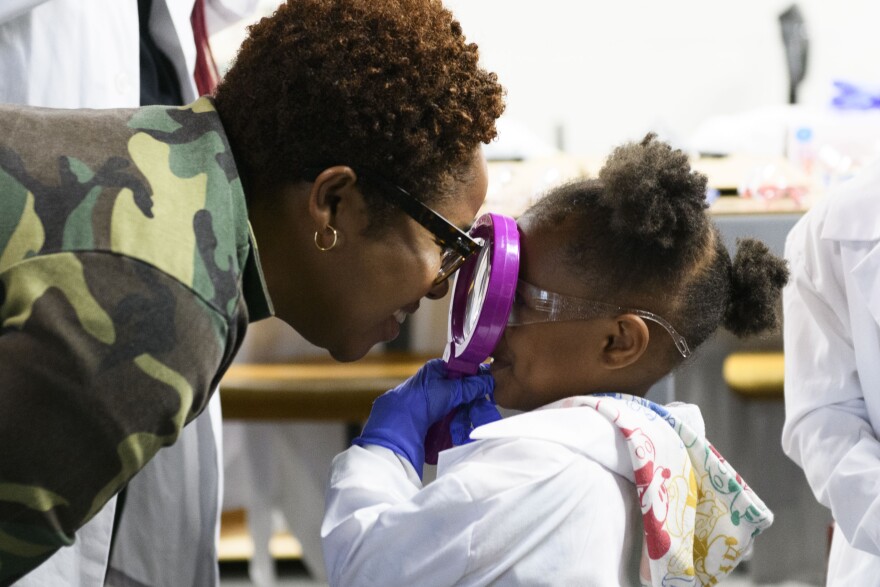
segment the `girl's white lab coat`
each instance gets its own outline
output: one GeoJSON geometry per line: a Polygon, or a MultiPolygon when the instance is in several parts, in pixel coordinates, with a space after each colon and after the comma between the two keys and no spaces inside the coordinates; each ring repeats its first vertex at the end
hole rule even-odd
{"type": "Polygon", "coordinates": [[[323,528],[324,554],[331,585],[349,587],[375,585],[381,587],[507,585],[579,585],[586,586],[639,585],[638,566],[641,549],[641,514],[633,481],[633,468],[623,437],[609,420],[588,408],[534,411],[481,427],[472,436],[482,440],[442,452],[435,480],[423,488],[409,464],[384,447],[352,447],[334,460],[323,528]]]}
{"type": "Polygon", "coordinates": [[[828,586],[875,585],[880,577],[880,391],[880,166],[874,165],[830,195],[805,215],[787,236],[786,255],[790,262],[791,280],[784,292],[785,328],[785,386],[786,420],[782,437],[784,451],[803,468],[817,499],[831,510],[836,523],[829,566],[828,586]]]}
{"type": "MultiPolygon", "coordinates": [[[[140,102],[139,22],[137,0],[1,0],[0,5],[0,102],[59,108],[136,108],[140,102]]],[[[183,431],[176,445],[165,449],[131,482],[126,521],[128,539],[120,541],[113,556],[135,577],[147,577],[164,584],[163,573],[172,573],[176,584],[193,584],[192,576],[203,576],[198,565],[216,565],[211,559],[179,568],[160,553],[174,551],[174,561],[214,550],[204,544],[215,540],[222,491],[221,426],[219,395],[215,393],[207,411],[183,431]],[[153,512],[143,517],[140,512],[153,512]]],[[[104,586],[115,507],[115,497],[78,533],[75,545],[60,550],[36,570],[16,583],[16,587],[104,586]]],[[[156,42],[175,66],[185,103],[197,98],[194,75],[196,51],[190,19],[194,0],[153,0],[150,28],[156,42]]],[[[256,8],[257,0],[206,0],[206,18],[209,30],[219,29],[248,15],[256,8]]]]}

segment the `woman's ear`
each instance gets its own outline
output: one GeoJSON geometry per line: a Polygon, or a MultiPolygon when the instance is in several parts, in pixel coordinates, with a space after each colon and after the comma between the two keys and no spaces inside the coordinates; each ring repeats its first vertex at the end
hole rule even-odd
{"type": "Polygon", "coordinates": [[[606,340],[606,344],[603,350],[603,364],[610,369],[619,369],[634,364],[646,351],[650,337],[648,326],[642,318],[633,314],[622,314],[613,319],[613,326],[606,340]]]}
{"type": "Polygon", "coordinates": [[[320,232],[331,226],[337,229],[342,229],[337,217],[340,207],[344,205],[356,195],[360,198],[360,192],[356,186],[357,176],[351,168],[346,166],[333,166],[322,171],[313,182],[308,195],[308,212],[315,225],[315,230],[320,232]]]}

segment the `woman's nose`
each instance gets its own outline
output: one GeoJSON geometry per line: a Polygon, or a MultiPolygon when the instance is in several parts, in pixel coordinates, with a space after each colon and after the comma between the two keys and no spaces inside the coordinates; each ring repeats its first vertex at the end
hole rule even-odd
{"type": "Polygon", "coordinates": [[[449,282],[451,277],[442,282],[433,286],[425,296],[429,299],[435,300],[443,298],[449,291],[449,282]]]}

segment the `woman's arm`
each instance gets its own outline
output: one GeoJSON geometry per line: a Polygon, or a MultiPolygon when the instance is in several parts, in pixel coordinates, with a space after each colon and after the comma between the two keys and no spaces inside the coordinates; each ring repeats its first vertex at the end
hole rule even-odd
{"type": "Polygon", "coordinates": [[[32,570],[59,548],[73,543],[77,531],[164,446],[174,443],[184,424],[196,416],[207,403],[223,356],[221,318],[177,280],[141,262],[111,253],[61,253],[26,259],[0,274],[0,557],[0,586],[32,570]]]}

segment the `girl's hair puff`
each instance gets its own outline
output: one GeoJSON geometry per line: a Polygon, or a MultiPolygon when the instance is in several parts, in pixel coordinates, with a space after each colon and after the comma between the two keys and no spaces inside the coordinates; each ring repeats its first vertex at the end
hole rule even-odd
{"type": "MultiPolygon", "coordinates": [[[[722,325],[738,336],[754,335],[779,327],[780,295],[789,275],[784,261],[771,253],[763,243],[754,239],[741,239],[733,261],[709,213],[705,199],[707,177],[692,170],[685,154],[656,139],[651,133],[640,142],[624,144],[614,150],[596,179],[575,181],[552,190],[523,215],[533,224],[557,231],[562,225],[571,234],[564,258],[573,271],[588,284],[593,298],[625,307],[641,308],[662,315],[685,337],[692,351],[705,341],[722,325]]],[[[681,358],[668,336],[659,336],[672,364],[681,358]]]]}

